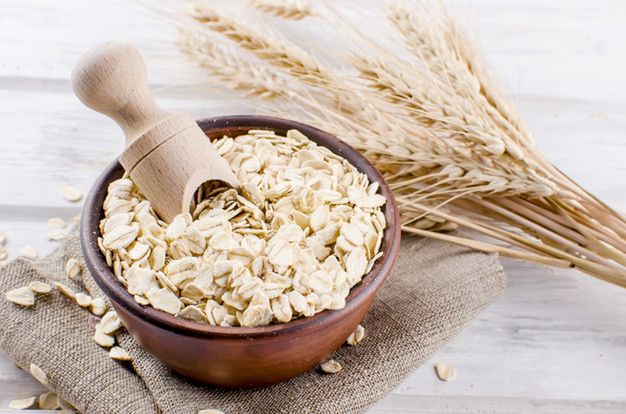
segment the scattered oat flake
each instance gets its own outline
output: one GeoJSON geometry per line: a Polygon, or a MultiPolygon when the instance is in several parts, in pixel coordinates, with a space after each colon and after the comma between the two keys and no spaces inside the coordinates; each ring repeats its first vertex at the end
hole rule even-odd
{"type": "Polygon", "coordinates": [[[90,306],[90,310],[94,315],[99,316],[103,315],[106,311],[107,307],[106,301],[102,298],[98,297],[99,298],[94,298],[91,302],[90,306]]]}
{"type": "Polygon", "coordinates": [[[0,261],[4,261],[8,256],[8,252],[6,248],[2,247],[0,247],[0,261]]]}
{"type": "Polygon", "coordinates": [[[44,410],[55,410],[60,408],[59,400],[57,395],[52,392],[47,392],[42,394],[38,397],[38,401],[39,409],[44,410]]]}
{"type": "Polygon", "coordinates": [[[38,365],[31,363],[29,367],[29,370],[32,376],[43,385],[47,385],[48,383],[48,378],[46,373],[38,365]]]}
{"type": "Polygon", "coordinates": [[[94,335],[94,341],[99,345],[106,348],[112,347],[115,343],[115,339],[113,336],[106,334],[99,330],[96,330],[95,334],[94,335]]]}
{"type": "Polygon", "coordinates": [[[67,235],[66,231],[62,230],[57,231],[53,232],[52,232],[47,235],[48,240],[53,241],[59,241],[65,239],[67,235]]]}
{"type": "Polygon", "coordinates": [[[456,376],[456,371],[454,367],[445,363],[437,363],[435,366],[435,370],[438,378],[442,381],[448,381],[454,379],[456,376]]]}
{"type": "Polygon", "coordinates": [[[19,252],[19,255],[30,259],[35,259],[38,257],[38,253],[36,249],[30,245],[26,245],[28,246],[24,246],[19,252]]]}
{"type": "Polygon", "coordinates": [[[37,294],[44,294],[48,293],[52,290],[52,286],[49,284],[44,282],[38,281],[34,281],[30,283],[29,282],[28,288],[37,294]]]}
{"type": "Polygon", "coordinates": [[[61,283],[55,281],[54,285],[62,294],[73,300],[75,300],[76,295],[73,289],[61,283]]]}
{"type": "Polygon", "coordinates": [[[92,299],[90,295],[83,293],[76,293],[75,298],[76,301],[78,305],[84,308],[89,307],[91,303],[92,299]]]}
{"type": "Polygon", "coordinates": [[[118,346],[115,346],[110,349],[109,354],[110,357],[115,360],[122,361],[129,361],[132,359],[131,357],[126,350],[118,346]]]}
{"type": "Polygon", "coordinates": [[[23,286],[25,287],[20,287],[7,292],[5,294],[6,299],[16,304],[23,306],[30,306],[34,305],[35,301],[35,297],[33,291],[27,286],[23,286]]]}
{"type": "Polygon", "coordinates": [[[59,217],[52,217],[47,220],[47,224],[48,228],[55,229],[64,229],[67,225],[64,219],[59,217]]]}
{"type": "Polygon", "coordinates": [[[73,279],[77,277],[81,272],[81,267],[80,263],[77,259],[73,258],[71,258],[66,262],[65,269],[66,275],[71,279],[73,279]]]}
{"type": "Polygon", "coordinates": [[[76,188],[72,186],[62,186],[60,191],[61,191],[62,196],[68,201],[73,202],[77,202],[81,200],[83,196],[82,192],[76,188]]]}
{"type": "Polygon", "coordinates": [[[37,397],[31,397],[27,398],[14,400],[9,403],[9,407],[10,409],[19,410],[25,410],[31,407],[35,404],[36,398],[37,397]]]}
{"type": "Polygon", "coordinates": [[[355,346],[363,340],[365,335],[365,330],[363,326],[362,325],[358,325],[354,332],[347,338],[346,343],[352,346],[355,346]]]}
{"type": "Polygon", "coordinates": [[[122,327],[122,323],[115,311],[111,310],[106,313],[102,318],[98,324],[97,329],[106,334],[111,334],[113,333],[122,327]]]}
{"type": "Polygon", "coordinates": [[[335,374],[341,371],[343,369],[342,368],[341,364],[333,359],[329,359],[321,364],[320,368],[324,373],[331,374],[335,374]]]}
{"type": "Polygon", "coordinates": [[[198,410],[198,414],[226,414],[222,411],[217,409],[203,409],[199,411],[198,410]]]}

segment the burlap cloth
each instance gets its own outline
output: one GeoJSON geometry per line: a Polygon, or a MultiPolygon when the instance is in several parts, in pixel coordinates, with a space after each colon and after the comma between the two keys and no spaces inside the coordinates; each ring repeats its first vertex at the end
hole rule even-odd
{"type": "MultiPolygon", "coordinates": [[[[196,413],[199,409],[216,408],[228,414],[261,413],[353,413],[362,412],[393,389],[410,373],[502,293],[507,280],[496,257],[437,241],[405,237],[397,266],[379,293],[377,301],[364,321],[367,337],[355,347],[344,346],[333,356],[343,365],[343,371],[333,376],[312,371],[286,382],[262,389],[230,391],[191,383],[176,375],[144,350],[124,331],[118,337],[118,341],[133,357],[132,364],[115,362],[92,339],[96,318],[56,291],[39,298],[32,308],[23,308],[0,298],[0,313],[2,320],[0,347],[16,364],[26,370],[32,362],[44,369],[50,379],[48,387],[84,413],[196,413]]],[[[17,259],[0,269],[0,291],[5,292],[35,280],[64,279],[64,262],[71,257],[82,258],[77,237],[74,233],[57,251],[40,261],[17,259]]],[[[64,281],[78,291],[88,291],[94,296],[103,296],[87,272],[83,271],[82,281],[64,281]]]]}

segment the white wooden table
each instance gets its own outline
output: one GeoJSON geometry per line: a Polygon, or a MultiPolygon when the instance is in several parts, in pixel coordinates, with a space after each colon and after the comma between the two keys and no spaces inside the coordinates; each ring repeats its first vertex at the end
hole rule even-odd
{"type": "MultiPolygon", "coordinates": [[[[179,55],[173,43],[175,29],[151,17],[134,4],[96,0],[88,1],[3,0],[0,4],[0,227],[8,233],[11,258],[26,244],[34,245],[42,255],[54,247],[47,239],[46,219],[53,216],[73,217],[81,207],[65,202],[57,190],[63,184],[73,184],[86,192],[99,172],[122,148],[121,134],[111,122],[85,109],[71,94],[68,78],[77,56],[94,45],[114,38],[133,42],[145,53],[157,98],[162,106],[204,116],[242,112],[240,104],[196,88],[180,87],[204,80],[202,72],[179,55]]],[[[626,291],[572,271],[559,271],[507,260],[505,264],[510,283],[505,295],[370,412],[377,413],[464,412],[626,412],[626,291]],[[456,380],[446,383],[436,380],[432,366],[439,361],[451,363],[459,372],[456,380]]],[[[553,162],[615,208],[626,212],[626,16],[625,1],[515,1],[485,0],[474,2],[453,2],[452,7],[478,30],[491,67],[516,100],[541,149],[553,162]]],[[[0,413],[5,413],[10,399],[31,396],[43,389],[0,354],[0,413]]]]}

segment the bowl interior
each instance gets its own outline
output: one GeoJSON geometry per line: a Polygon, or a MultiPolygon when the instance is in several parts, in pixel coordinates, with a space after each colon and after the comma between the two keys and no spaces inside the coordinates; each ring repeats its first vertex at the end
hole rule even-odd
{"type": "Polygon", "coordinates": [[[387,199],[384,210],[387,226],[384,232],[382,248],[383,255],[375,264],[369,273],[364,276],[361,282],[352,288],[346,300],[346,306],[339,310],[326,310],[309,317],[296,319],[290,322],[259,327],[216,327],[185,320],[147,306],[140,306],[116,279],[97,246],[97,240],[100,235],[99,224],[104,215],[102,207],[109,183],[121,177],[124,171],[117,161],[108,166],[94,184],[86,200],[81,223],[81,243],[86,262],[97,283],[110,299],[130,312],[168,330],[174,330],[188,335],[205,336],[250,337],[272,335],[300,330],[321,323],[328,323],[352,309],[363,295],[372,294],[381,286],[392,267],[399,251],[400,233],[397,205],[390,189],[378,171],[362,156],[355,150],[333,136],[313,127],[293,121],[271,117],[242,115],[198,120],[199,127],[212,139],[220,138],[225,135],[234,137],[245,133],[251,129],[267,129],[283,135],[290,129],[297,129],[313,141],[327,148],[346,159],[373,181],[379,182],[382,195],[387,199]]]}

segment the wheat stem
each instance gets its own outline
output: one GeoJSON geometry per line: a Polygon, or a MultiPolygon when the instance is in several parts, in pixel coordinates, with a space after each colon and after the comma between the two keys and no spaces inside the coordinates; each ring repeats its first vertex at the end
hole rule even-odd
{"type": "Polygon", "coordinates": [[[508,210],[499,206],[492,202],[483,199],[481,200],[472,200],[476,203],[479,204],[500,215],[512,221],[530,229],[540,235],[556,242],[561,245],[565,246],[574,251],[583,254],[587,257],[592,258],[595,262],[600,263],[608,267],[611,266],[607,260],[601,257],[584,247],[577,245],[561,235],[541,226],[526,218],[517,214],[514,210],[508,210]]]}
{"type": "Polygon", "coordinates": [[[504,207],[511,211],[513,211],[525,218],[530,220],[558,234],[568,238],[574,241],[583,247],[586,247],[588,241],[585,237],[570,228],[563,225],[558,222],[551,219],[544,215],[538,214],[517,201],[519,199],[500,198],[492,200],[495,204],[504,207]]]}
{"type": "Polygon", "coordinates": [[[490,253],[497,253],[509,257],[533,262],[550,266],[565,268],[571,267],[570,263],[566,261],[544,256],[495,245],[479,241],[441,233],[404,226],[402,230],[408,233],[422,236],[449,242],[490,253]]]}

